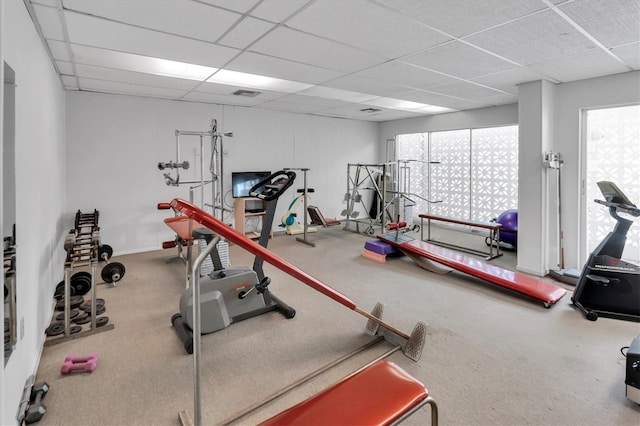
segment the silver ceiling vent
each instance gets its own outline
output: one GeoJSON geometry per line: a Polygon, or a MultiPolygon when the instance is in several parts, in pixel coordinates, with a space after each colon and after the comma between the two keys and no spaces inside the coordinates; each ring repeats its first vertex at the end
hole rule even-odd
{"type": "Polygon", "coordinates": [[[241,89],[234,92],[233,91],[233,95],[240,96],[251,97],[255,97],[262,93],[257,91],[245,90],[241,89]]]}

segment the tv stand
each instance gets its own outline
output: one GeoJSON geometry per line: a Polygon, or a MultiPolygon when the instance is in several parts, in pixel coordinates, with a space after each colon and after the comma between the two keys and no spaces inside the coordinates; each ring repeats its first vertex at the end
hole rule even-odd
{"type": "MultiPolygon", "coordinates": [[[[234,208],[234,228],[239,232],[252,239],[257,239],[260,237],[260,233],[255,231],[245,232],[245,223],[248,218],[256,218],[261,221],[264,215],[266,214],[267,202],[256,198],[239,198],[235,199],[234,208]],[[261,207],[253,207],[258,205],[261,207]]],[[[270,232],[270,237],[272,237],[272,232],[270,232]]]]}

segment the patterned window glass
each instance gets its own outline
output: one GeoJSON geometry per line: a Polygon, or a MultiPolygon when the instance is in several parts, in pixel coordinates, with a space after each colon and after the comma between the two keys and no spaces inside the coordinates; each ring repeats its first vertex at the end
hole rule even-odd
{"type": "Polygon", "coordinates": [[[500,213],[510,209],[516,209],[518,202],[518,126],[505,126],[472,130],[471,171],[471,220],[488,221],[497,217],[500,213]]]}
{"type": "Polygon", "coordinates": [[[431,188],[430,195],[434,201],[443,201],[431,205],[431,213],[456,218],[469,218],[470,214],[470,129],[431,133],[430,144],[430,155],[431,161],[439,162],[439,164],[433,164],[431,168],[431,188]]]}
{"type": "Polygon", "coordinates": [[[503,211],[517,207],[518,199],[518,125],[511,126],[401,135],[397,136],[397,159],[406,161],[399,161],[399,190],[410,193],[410,197],[417,205],[417,213],[425,212],[458,218],[485,221],[495,218],[503,211]],[[441,202],[430,204],[428,200],[441,202]]]}
{"type": "Polygon", "coordinates": [[[417,134],[399,135],[397,139],[398,179],[398,190],[413,202],[416,203],[416,213],[429,212],[429,206],[427,201],[429,198],[429,176],[428,153],[428,133],[419,133],[417,134]]]}
{"type": "MultiPolygon", "coordinates": [[[[598,181],[613,181],[635,205],[640,206],[640,105],[633,106],[593,110],[587,111],[586,145],[587,149],[586,196],[586,217],[587,255],[593,251],[596,247],[614,227],[616,222],[610,215],[606,207],[593,202],[594,199],[604,199],[597,185],[598,181]]],[[[640,222],[636,218],[627,235],[627,239],[623,256],[624,260],[635,263],[640,262],[640,222]]],[[[620,217],[633,218],[621,213],[620,217]]]]}

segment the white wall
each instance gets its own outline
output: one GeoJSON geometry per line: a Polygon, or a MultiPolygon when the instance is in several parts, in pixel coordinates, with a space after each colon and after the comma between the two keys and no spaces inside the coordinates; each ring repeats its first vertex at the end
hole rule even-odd
{"type": "Polygon", "coordinates": [[[16,424],[15,417],[26,378],[35,372],[45,336],[44,331],[49,324],[53,309],[51,297],[56,284],[62,279],[64,257],[63,240],[68,229],[62,218],[65,195],[64,169],[65,117],[64,92],[42,42],[38,36],[22,1],[2,1],[1,38],[1,57],[15,72],[15,132],[17,240],[17,287],[18,341],[14,352],[3,370],[1,389],[3,404],[0,417],[1,424],[16,424]]]}
{"type": "MultiPolygon", "coordinates": [[[[367,122],[335,119],[247,108],[172,101],[147,98],[79,92],[68,92],[67,97],[67,152],[68,164],[66,180],[69,193],[66,206],[67,215],[70,221],[77,210],[89,212],[95,209],[100,211],[101,242],[112,246],[116,254],[159,249],[163,240],[173,240],[173,233],[162,221],[172,212],[155,210],[158,202],[167,202],[176,197],[188,199],[188,186],[173,187],[165,184],[162,171],[158,170],[157,163],[176,159],[175,130],[207,131],[213,118],[217,119],[219,132],[234,132],[233,138],[224,138],[224,185],[225,199],[230,206],[234,202],[229,194],[232,171],[278,170],[284,168],[308,168],[308,186],[316,189],[311,201],[320,208],[327,217],[335,217],[343,210],[342,201],[346,186],[346,163],[351,162],[366,162],[377,161],[378,124],[367,122]]],[[[294,185],[279,201],[274,226],[277,231],[282,215],[296,194],[294,190],[304,185],[300,172],[294,185]]],[[[199,151],[199,138],[180,136],[182,148],[190,144],[199,151]]],[[[225,221],[232,223],[234,217],[230,212],[225,221]]]]}

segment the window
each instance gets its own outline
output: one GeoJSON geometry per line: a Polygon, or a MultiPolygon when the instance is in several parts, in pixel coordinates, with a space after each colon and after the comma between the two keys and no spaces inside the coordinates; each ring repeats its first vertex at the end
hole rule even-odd
{"type": "MultiPolygon", "coordinates": [[[[592,201],[596,199],[604,199],[597,185],[598,181],[613,181],[635,205],[640,205],[640,125],[640,105],[592,110],[586,111],[586,175],[585,184],[586,234],[586,251],[583,255],[585,259],[614,227],[616,221],[610,216],[607,208],[592,201]]],[[[640,262],[640,223],[636,220],[628,232],[623,259],[633,263],[640,262]]],[[[627,214],[620,216],[630,218],[627,214]]]]}
{"type": "Polygon", "coordinates": [[[397,136],[397,156],[400,168],[400,190],[414,196],[418,211],[480,221],[487,221],[496,217],[505,210],[517,208],[518,198],[518,126],[509,126],[401,135],[397,136]]]}

